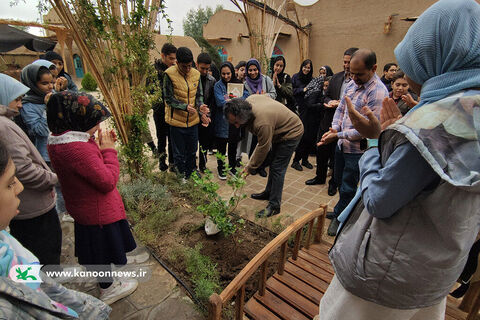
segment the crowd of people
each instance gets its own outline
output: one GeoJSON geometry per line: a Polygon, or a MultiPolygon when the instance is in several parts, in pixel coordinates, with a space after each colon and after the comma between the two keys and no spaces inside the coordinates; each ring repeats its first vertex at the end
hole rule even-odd
{"type": "MultiPolygon", "coordinates": [[[[478,235],[480,222],[480,116],[480,5],[473,0],[440,0],[421,15],[395,50],[397,63],[385,64],[381,78],[377,74],[377,56],[372,50],[352,47],[343,51],[343,70],[335,74],[328,65],[320,67],[316,76],[312,60],[302,61],[297,73],[291,76],[285,73],[286,61],[283,56],[275,57],[268,71],[254,58],[236,64],[226,61],[217,67],[207,53],[201,53],[195,60],[190,49],[165,43],[155,66],[163,97],[152,105],[157,134],[157,142],[147,141],[159,160],[159,169],[176,171],[184,181],[205,171],[209,153],[215,150],[229,160],[217,162],[218,179],[225,180],[228,174],[259,175],[268,178],[264,191],[250,195],[253,199],[269,201],[267,207],[257,213],[258,218],[280,214],[283,185],[288,166],[300,171],[314,168],[308,157],[316,156],[316,176],[304,182],[308,185],[326,184],[329,173],[328,194],[332,196],[339,192],[339,199],[329,217],[328,235],[337,236],[329,255],[336,273],[320,304],[320,319],[384,319],[443,319],[447,295],[464,267],[469,251],[478,235]],[[244,153],[250,158],[244,165],[241,160],[244,153]]],[[[132,293],[137,287],[137,281],[98,277],[100,299],[67,289],[46,277],[43,283],[18,284],[7,276],[16,264],[59,265],[62,239],[59,214],[75,222],[75,252],[79,263],[97,271],[109,271],[112,265],[126,265],[126,254],[137,246],[128,226],[122,200],[117,188],[120,171],[113,132],[100,130],[100,124],[111,115],[107,107],[91,95],[78,91],[70,76],[64,70],[61,55],[48,51],[43,57],[22,69],[21,82],[0,73],[0,273],[0,313],[8,318],[34,319],[48,316],[105,319],[110,311],[108,305],[132,293]]]]}

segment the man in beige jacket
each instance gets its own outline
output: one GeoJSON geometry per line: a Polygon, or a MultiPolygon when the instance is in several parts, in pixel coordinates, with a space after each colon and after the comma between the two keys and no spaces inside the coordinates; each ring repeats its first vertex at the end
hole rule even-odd
{"type": "Polygon", "coordinates": [[[267,96],[255,94],[244,100],[240,98],[232,99],[226,103],[224,111],[229,123],[238,128],[245,127],[253,134],[258,137],[258,143],[244,171],[247,175],[252,170],[257,169],[263,162],[270,150],[272,159],[268,181],[265,190],[260,193],[251,195],[252,198],[258,200],[268,200],[269,202],[266,208],[257,213],[257,217],[268,217],[280,213],[280,207],[285,175],[289,163],[292,155],[296,148],[302,136],[304,131],[302,123],[299,117],[282,104],[274,100],[267,96]]]}

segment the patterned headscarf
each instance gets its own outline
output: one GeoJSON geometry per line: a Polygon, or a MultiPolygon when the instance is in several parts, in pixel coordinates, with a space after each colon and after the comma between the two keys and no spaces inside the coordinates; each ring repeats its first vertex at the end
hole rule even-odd
{"type": "Polygon", "coordinates": [[[94,127],[111,116],[111,114],[105,106],[92,96],[83,92],[67,91],[63,91],[52,94],[47,104],[47,121],[50,131],[54,134],[61,134],[67,131],[76,131],[85,132],[94,127]]]}
{"type": "Polygon", "coordinates": [[[461,91],[467,89],[480,87],[480,5],[473,0],[440,0],[426,10],[410,28],[404,39],[394,51],[401,68],[410,79],[422,85],[421,102],[398,121],[388,128],[400,131],[412,143],[440,177],[449,183],[456,186],[480,188],[480,93],[473,91],[461,91]]]}

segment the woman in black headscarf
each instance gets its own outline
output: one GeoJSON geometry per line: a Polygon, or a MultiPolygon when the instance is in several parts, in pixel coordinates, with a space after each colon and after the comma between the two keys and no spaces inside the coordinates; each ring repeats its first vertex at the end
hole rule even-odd
{"type": "Polygon", "coordinates": [[[71,75],[64,71],[64,63],[63,59],[61,55],[53,51],[48,51],[43,55],[39,58],[47,60],[55,64],[57,68],[58,73],[57,78],[64,77],[68,81],[67,88],[67,90],[76,91],[78,91],[78,89],[71,76],[71,75]]]}
{"type": "Polygon", "coordinates": [[[285,58],[282,56],[278,56],[273,60],[272,76],[272,80],[274,84],[277,94],[276,100],[287,106],[290,110],[294,111],[293,90],[292,86],[291,77],[285,72],[286,64],[285,58]]]}
{"type": "Polygon", "coordinates": [[[303,123],[305,132],[297,148],[292,165],[293,168],[299,171],[303,171],[302,165],[309,169],[313,169],[313,165],[308,162],[308,155],[310,147],[308,141],[312,139],[305,139],[311,135],[310,133],[309,126],[309,115],[307,101],[305,98],[305,94],[307,90],[307,85],[312,81],[313,69],[313,65],[311,60],[307,59],[301,63],[299,72],[293,75],[292,79],[293,93],[300,117],[303,123]],[[300,164],[300,159],[303,162],[300,164]]]}

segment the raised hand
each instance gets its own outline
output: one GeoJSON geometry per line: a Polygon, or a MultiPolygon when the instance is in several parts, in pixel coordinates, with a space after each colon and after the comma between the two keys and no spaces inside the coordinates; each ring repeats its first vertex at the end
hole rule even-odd
{"type": "Polygon", "coordinates": [[[410,108],[412,108],[418,104],[419,102],[414,100],[412,96],[408,93],[406,95],[402,95],[401,98],[408,106],[410,108]]]}
{"type": "Polygon", "coordinates": [[[349,117],[355,129],[363,136],[369,138],[375,139],[379,136],[382,129],[379,121],[370,109],[365,105],[362,109],[363,115],[355,109],[349,97],[345,97],[345,102],[347,106],[348,112],[349,117]],[[367,117],[365,119],[364,115],[367,117]]]}
{"type": "Polygon", "coordinates": [[[390,98],[385,98],[383,101],[381,110],[380,115],[381,130],[383,130],[387,128],[387,127],[395,122],[402,117],[401,113],[394,100],[390,98]]]}

